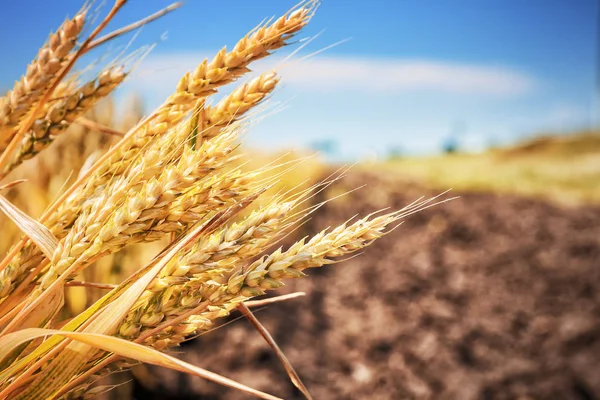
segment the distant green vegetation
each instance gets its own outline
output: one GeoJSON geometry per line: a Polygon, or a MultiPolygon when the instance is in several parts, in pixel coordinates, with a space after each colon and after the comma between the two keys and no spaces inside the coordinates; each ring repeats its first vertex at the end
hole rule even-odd
{"type": "Polygon", "coordinates": [[[495,149],[479,154],[465,154],[457,153],[428,157],[410,157],[393,159],[385,162],[383,168],[409,179],[415,179],[437,189],[453,188],[459,190],[509,193],[542,197],[569,204],[593,203],[600,204],[600,132],[581,132],[562,136],[543,136],[510,148],[495,149]]]}

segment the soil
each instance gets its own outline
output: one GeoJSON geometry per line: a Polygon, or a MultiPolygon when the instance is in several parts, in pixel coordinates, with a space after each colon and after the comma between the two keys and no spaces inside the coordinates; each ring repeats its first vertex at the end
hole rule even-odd
{"type": "MultiPolygon", "coordinates": [[[[362,255],[342,263],[309,271],[310,277],[293,281],[281,292],[305,291],[307,296],[268,306],[256,314],[284,351],[315,399],[600,399],[600,208],[588,207],[567,208],[532,199],[481,193],[452,193],[462,197],[409,217],[403,225],[371,246],[362,255]]],[[[275,355],[248,322],[234,315],[229,324],[184,345],[180,358],[288,400],[303,398],[290,382],[275,355]]],[[[384,207],[400,208],[430,191],[395,179],[357,172],[344,180],[338,191],[369,183],[368,187],[321,208],[304,230],[312,232],[337,224],[356,214],[365,214],[384,207]]],[[[153,378],[136,381],[135,399],[244,399],[248,396],[203,380],[152,367],[153,378]]]]}

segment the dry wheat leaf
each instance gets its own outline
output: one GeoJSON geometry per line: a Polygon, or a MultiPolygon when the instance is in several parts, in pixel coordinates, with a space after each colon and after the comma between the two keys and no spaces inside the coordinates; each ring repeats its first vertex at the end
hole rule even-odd
{"type": "MultiPolygon", "coordinates": [[[[109,327],[113,327],[121,321],[131,306],[141,294],[149,283],[171,258],[184,246],[204,230],[206,226],[199,226],[179,241],[173,243],[159,255],[148,265],[133,275],[119,286],[108,293],[83,312],[73,319],[62,328],[63,331],[75,331],[85,322],[99,313],[102,313],[87,327],[86,332],[107,333],[109,327]],[[110,303],[111,307],[106,308],[104,313],[100,310],[110,303]],[[124,296],[117,300],[118,296],[124,296]]],[[[0,374],[0,382],[4,381],[27,366],[33,360],[44,355],[63,340],[58,337],[51,337],[28,355],[0,374]]],[[[0,363],[3,358],[0,350],[0,363]]]]}
{"type": "MultiPolygon", "coordinates": [[[[44,328],[50,325],[49,324],[61,310],[64,304],[64,290],[62,286],[59,286],[51,293],[49,299],[38,307],[37,307],[30,313],[26,315],[19,327],[19,329],[32,328],[44,328]]],[[[11,352],[7,359],[0,359],[0,370],[4,370],[6,368],[20,355],[27,345],[28,344],[24,343],[11,350],[11,352]]]]}
{"type": "Polygon", "coordinates": [[[223,385],[237,389],[264,399],[275,400],[282,400],[279,398],[256,390],[212,372],[185,362],[148,347],[115,337],[97,334],[77,332],[67,332],[59,330],[36,328],[30,328],[8,334],[0,339],[0,361],[7,357],[11,350],[28,341],[38,338],[51,335],[60,335],[108,352],[114,353],[120,356],[137,360],[143,362],[176,370],[204,378],[223,385]]]}
{"type": "Polygon", "coordinates": [[[55,317],[62,308],[64,304],[64,290],[63,285],[59,286],[50,293],[48,299],[30,313],[25,316],[22,323],[19,327],[19,329],[35,327],[46,327],[51,320],[55,317]]]}
{"type": "Polygon", "coordinates": [[[0,195],[0,208],[21,230],[28,237],[37,245],[39,246],[44,255],[50,259],[58,245],[58,241],[46,227],[23,212],[15,206],[7,199],[3,196],[0,195]]]}

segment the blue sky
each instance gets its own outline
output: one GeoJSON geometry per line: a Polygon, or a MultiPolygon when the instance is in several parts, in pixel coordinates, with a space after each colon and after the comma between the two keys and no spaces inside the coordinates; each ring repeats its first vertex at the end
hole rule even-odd
{"type": "MultiPolygon", "coordinates": [[[[331,140],[339,158],[382,156],[393,149],[408,153],[429,153],[437,151],[448,136],[455,135],[466,149],[478,149],[493,143],[506,143],[543,131],[565,131],[588,126],[599,121],[595,96],[598,4],[597,0],[455,0],[433,1],[411,0],[324,0],[311,24],[300,37],[305,38],[322,33],[281,69],[283,87],[272,98],[270,105],[278,110],[253,127],[246,140],[252,146],[274,149],[313,145],[331,140]],[[344,39],[349,40],[307,60],[300,58],[344,39]]],[[[137,68],[119,95],[121,101],[127,98],[122,92],[136,92],[143,97],[147,107],[155,106],[169,94],[181,75],[224,45],[233,46],[238,39],[265,17],[279,15],[295,4],[294,0],[218,1],[188,0],[181,9],[142,30],[131,48],[159,42],[157,46],[137,68]]],[[[72,15],[83,3],[73,0],[59,2],[22,0],[4,7],[0,20],[0,54],[12,54],[0,63],[0,89],[5,90],[19,77],[39,46],[66,15],[72,15]]],[[[113,28],[126,24],[168,5],[168,1],[130,0],[113,24],[113,28]]],[[[256,66],[258,72],[279,66],[280,57],[256,66]]],[[[119,54],[121,42],[94,55],[119,54]]]]}

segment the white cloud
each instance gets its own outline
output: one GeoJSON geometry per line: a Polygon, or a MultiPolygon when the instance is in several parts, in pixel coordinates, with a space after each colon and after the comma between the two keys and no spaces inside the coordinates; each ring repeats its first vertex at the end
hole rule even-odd
{"type": "MultiPolygon", "coordinates": [[[[283,64],[283,68],[277,68],[283,77],[283,83],[296,89],[316,91],[346,91],[376,93],[394,93],[424,91],[433,93],[468,94],[492,96],[515,96],[531,92],[538,84],[535,79],[521,72],[505,67],[441,61],[437,60],[417,60],[347,57],[324,57],[316,56],[310,59],[301,61],[295,60],[283,64]]],[[[182,53],[167,55],[150,55],[142,64],[130,83],[132,89],[145,91],[149,89],[162,95],[168,94],[183,74],[194,67],[204,57],[200,54],[191,54],[182,53]]],[[[257,71],[264,71],[274,67],[281,67],[281,59],[271,58],[254,67],[257,71]]]]}
{"type": "Polygon", "coordinates": [[[286,77],[286,84],[297,84],[307,87],[334,89],[369,90],[390,92],[423,90],[464,94],[464,93],[498,95],[516,95],[528,92],[536,86],[533,79],[521,73],[500,67],[453,63],[431,60],[413,60],[358,58],[329,57],[327,58],[316,58],[299,63],[292,64],[282,72],[286,77]]]}

